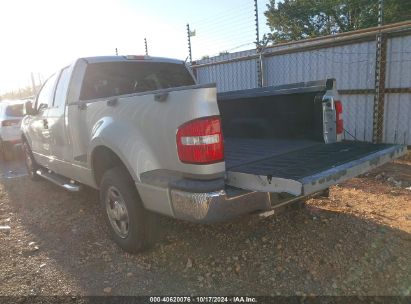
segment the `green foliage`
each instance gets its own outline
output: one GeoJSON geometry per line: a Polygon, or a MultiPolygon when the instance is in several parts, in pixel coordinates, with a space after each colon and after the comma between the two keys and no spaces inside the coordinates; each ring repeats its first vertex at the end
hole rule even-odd
{"type": "MultiPolygon", "coordinates": [[[[272,31],[268,36],[270,40],[276,42],[296,40],[321,36],[376,26],[378,25],[378,0],[285,0],[278,3],[276,8],[274,0],[270,0],[265,15],[267,19],[267,23],[272,31]]],[[[384,0],[384,13],[383,22],[386,24],[403,21],[411,20],[411,1],[399,0],[384,0]]]]}

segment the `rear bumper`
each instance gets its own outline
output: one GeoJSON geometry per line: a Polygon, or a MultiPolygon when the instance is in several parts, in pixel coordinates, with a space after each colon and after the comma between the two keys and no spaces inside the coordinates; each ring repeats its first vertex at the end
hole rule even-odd
{"type": "Polygon", "coordinates": [[[269,215],[274,214],[274,210],[277,210],[283,207],[299,201],[308,199],[319,195],[324,191],[319,191],[309,195],[303,196],[286,196],[281,198],[281,194],[265,192],[247,192],[239,189],[229,188],[225,190],[207,193],[192,193],[179,190],[171,190],[171,199],[174,211],[174,217],[180,219],[200,223],[209,223],[225,221],[247,214],[258,213],[263,215],[269,211],[269,215]]]}
{"type": "Polygon", "coordinates": [[[194,193],[178,190],[171,190],[171,202],[174,213],[174,217],[180,219],[194,222],[205,223],[223,221],[228,220],[246,214],[259,211],[267,211],[271,209],[270,193],[266,192],[247,192],[235,189],[223,190],[205,193],[194,193]]]}

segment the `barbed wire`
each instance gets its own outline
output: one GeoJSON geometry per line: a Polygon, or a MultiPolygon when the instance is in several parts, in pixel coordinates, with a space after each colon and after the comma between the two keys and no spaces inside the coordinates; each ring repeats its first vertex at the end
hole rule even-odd
{"type": "Polygon", "coordinates": [[[254,18],[255,14],[254,5],[253,1],[245,0],[234,7],[230,9],[218,12],[206,18],[196,21],[190,23],[190,31],[195,32],[191,39],[191,47],[194,59],[205,57],[215,56],[222,53],[231,52],[247,46],[251,46],[255,40],[255,35],[256,31],[254,18]]]}
{"type": "Polygon", "coordinates": [[[199,25],[196,22],[192,23],[193,28],[198,28],[211,30],[220,29],[222,25],[225,25],[233,23],[241,23],[248,26],[252,28],[255,28],[254,24],[245,22],[244,18],[249,18],[251,23],[253,20],[253,15],[248,11],[247,11],[242,14],[236,14],[235,16],[228,18],[227,17],[220,19],[216,19],[211,23],[199,25]]]}
{"type": "Polygon", "coordinates": [[[232,12],[234,12],[237,14],[242,11],[246,11],[244,10],[251,11],[249,10],[253,11],[253,9],[252,5],[248,4],[251,2],[247,2],[247,4],[245,5],[233,7],[232,9],[221,11],[221,12],[199,20],[194,23],[198,25],[209,24],[210,22],[208,21],[218,19],[218,18],[223,19],[220,17],[224,17],[224,18],[232,12]]]}

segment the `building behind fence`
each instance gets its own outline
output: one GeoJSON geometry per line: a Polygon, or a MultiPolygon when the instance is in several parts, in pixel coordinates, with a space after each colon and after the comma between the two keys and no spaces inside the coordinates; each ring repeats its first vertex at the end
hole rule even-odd
{"type": "Polygon", "coordinates": [[[192,67],[200,83],[216,82],[219,92],[268,86],[272,86],[330,78],[336,78],[338,90],[344,105],[345,138],[366,141],[407,144],[411,146],[411,22],[403,22],[382,27],[369,29],[277,45],[258,51],[254,49],[240,52],[226,54],[193,62],[192,67]]]}

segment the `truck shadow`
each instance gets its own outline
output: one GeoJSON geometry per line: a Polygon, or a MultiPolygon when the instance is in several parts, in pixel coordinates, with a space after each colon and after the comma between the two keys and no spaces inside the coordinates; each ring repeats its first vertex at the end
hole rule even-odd
{"type": "MultiPolygon", "coordinates": [[[[411,237],[409,233],[349,214],[308,207],[261,220],[249,216],[227,223],[208,225],[199,225],[158,217],[162,233],[160,239],[153,249],[141,254],[131,255],[124,252],[113,243],[106,234],[96,191],[87,188],[79,193],[69,193],[46,181],[32,182],[27,176],[13,179],[2,179],[1,185],[8,201],[8,210],[14,214],[10,225],[12,229],[8,246],[18,246],[16,238],[22,239],[23,247],[20,259],[47,258],[61,275],[70,277],[77,287],[73,294],[100,295],[108,284],[112,289],[112,294],[125,295],[170,295],[209,294],[220,295],[247,294],[251,295],[290,294],[358,294],[367,295],[408,294],[410,283],[411,264],[409,260],[411,253],[411,237]],[[35,242],[39,249],[35,251],[30,249],[28,242],[35,242]]],[[[51,294],[64,294],[61,289],[45,291],[51,294]]],[[[22,274],[13,275],[17,278],[22,274]]]]}

